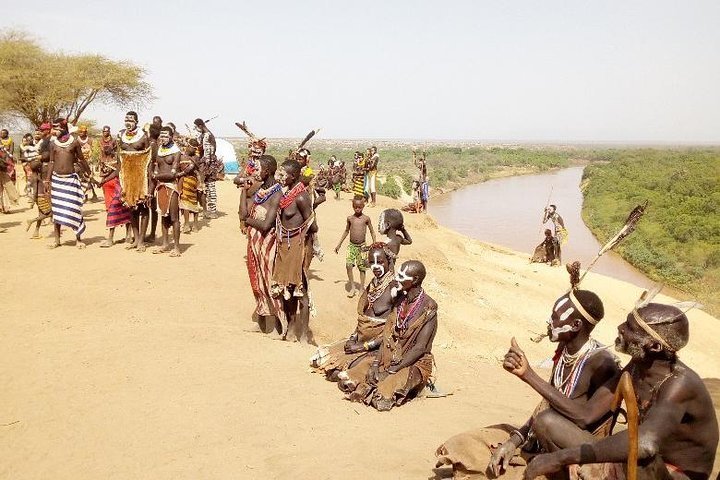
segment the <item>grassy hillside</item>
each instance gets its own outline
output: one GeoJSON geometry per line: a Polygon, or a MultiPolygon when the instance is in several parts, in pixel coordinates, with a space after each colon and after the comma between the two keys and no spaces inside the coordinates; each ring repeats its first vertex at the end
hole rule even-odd
{"type": "Polygon", "coordinates": [[[613,234],[613,226],[623,222],[625,216],[631,207],[647,199],[650,203],[645,218],[640,222],[637,232],[620,247],[619,252],[624,258],[654,279],[672,285],[697,297],[714,313],[720,312],[720,299],[717,293],[720,289],[720,151],[713,149],[660,150],[651,149],[607,150],[602,157],[610,163],[589,165],[584,172],[584,194],[583,217],[586,223],[601,242],[613,234]]]}

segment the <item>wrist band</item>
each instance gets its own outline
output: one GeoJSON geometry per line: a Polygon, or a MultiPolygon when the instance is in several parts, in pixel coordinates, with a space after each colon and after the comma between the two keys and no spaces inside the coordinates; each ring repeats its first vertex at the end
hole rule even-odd
{"type": "Polygon", "coordinates": [[[520,431],[516,429],[511,432],[510,435],[512,438],[512,435],[516,435],[520,438],[521,442],[520,443],[521,445],[525,443],[526,442],[526,438],[525,437],[520,431]]]}

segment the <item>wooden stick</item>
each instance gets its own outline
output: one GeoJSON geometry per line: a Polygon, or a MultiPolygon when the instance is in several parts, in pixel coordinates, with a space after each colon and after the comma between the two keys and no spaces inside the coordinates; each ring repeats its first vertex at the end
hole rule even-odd
{"type": "Polygon", "coordinates": [[[624,372],[621,377],[618,385],[616,389],[614,398],[611,407],[612,411],[617,411],[624,399],[627,410],[628,429],[629,441],[629,448],[627,464],[627,480],[637,480],[638,444],[639,413],[637,400],[632,383],[632,378],[629,372],[624,372]]]}

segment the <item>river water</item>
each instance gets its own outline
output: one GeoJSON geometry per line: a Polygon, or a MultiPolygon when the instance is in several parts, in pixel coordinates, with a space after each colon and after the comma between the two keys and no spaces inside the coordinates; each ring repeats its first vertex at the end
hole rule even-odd
{"type": "MultiPolygon", "coordinates": [[[[598,252],[601,246],[581,219],[583,197],[579,187],[584,167],[572,167],[543,174],[519,176],[495,179],[430,199],[429,212],[440,224],[470,237],[532,255],[535,247],[542,241],[544,228],[541,224],[544,208],[550,195],[550,204],[555,204],[569,232],[569,238],[562,249],[563,264],[578,260],[586,267],[598,252]]],[[[609,252],[604,255],[593,268],[594,272],[600,273],[644,287],[652,286],[653,282],[615,253],[609,252]]],[[[549,222],[546,228],[553,228],[549,222]]]]}

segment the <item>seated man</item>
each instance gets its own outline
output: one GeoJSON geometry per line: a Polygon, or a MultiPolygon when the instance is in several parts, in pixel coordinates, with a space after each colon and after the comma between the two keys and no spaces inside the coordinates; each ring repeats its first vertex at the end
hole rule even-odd
{"type": "Polygon", "coordinates": [[[311,364],[317,371],[325,373],[328,380],[335,381],[348,377],[344,371],[359,358],[374,350],[380,346],[386,319],[392,310],[394,298],[391,294],[392,287],[397,287],[394,271],[390,267],[390,261],[384,243],[373,243],[368,253],[368,263],[374,276],[359,299],[357,311],[358,316],[356,329],[348,339],[339,341],[327,346],[321,347],[311,359],[311,364]]]}
{"type": "MultiPolygon", "coordinates": [[[[707,480],[711,473],[718,443],[718,424],[711,398],[705,385],[695,372],[677,359],[677,352],[687,344],[689,337],[689,326],[687,316],[675,306],[650,303],[632,311],[618,328],[618,336],[615,342],[616,349],[633,357],[623,371],[630,371],[639,409],[638,462],[638,479],[677,480],[707,480]]],[[[595,479],[626,478],[622,468],[612,468],[614,464],[628,461],[629,437],[627,429],[596,442],[585,441],[580,445],[563,445],[563,449],[537,457],[529,464],[524,478],[532,479],[559,471],[564,465],[605,463],[605,468],[589,477],[595,479]]],[[[606,401],[605,409],[609,409],[610,401],[606,401]]]]}
{"type": "Polygon", "coordinates": [[[552,231],[549,229],[545,229],[545,239],[537,246],[531,259],[531,263],[547,263],[553,266],[561,265],[561,256],[560,243],[556,238],[552,236],[552,231]]]}
{"type": "Polygon", "coordinates": [[[437,449],[438,465],[452,465],[455,478],[464,478],[462,474],[471,474],[478,478],[519,478],[526,459],[536,453],[552,451],[585,442],[597,435],[607,435],[612,418],[607,407],[594,410],[587,407],[592,403],[613,398],[615,384],[620,376],[616,358],[590,336],[594,328],[604,315],[604,307],[598,296],[590,291],[573,289],[556,300],[548,324],[548,335],[551,341],[558,343],[550,382],[543,380],[530,366],[525,355],[514,340],[503,364],[504,368],[524,381],[543,397],[543,401],[521,428],[515,429],[496,426],[472,430],[452,437],[437,449]]]}
{"type": "Polygon", "coordinates": [[[395,294],[393,309],[385,324],[380,347],[376,353],[367,355],[350,367],[347,371],[347,376],[338,383],[339,387],[347,393],[347,399],[371,405],[380,411],[386,411],[405,403],[415,396],[426,386],[431,375],[433,366],[432,345],[437,329],[437,304],[421,287],[427,271],[420,261],[408,261],[403,263],[396,277],[398,285],[390,290],[395,294]]]}

